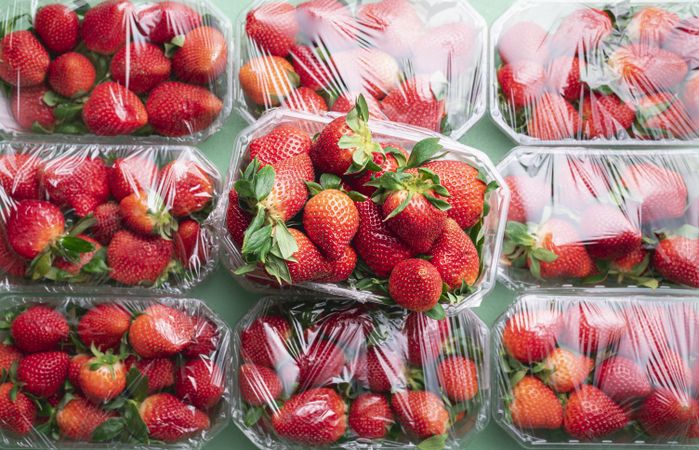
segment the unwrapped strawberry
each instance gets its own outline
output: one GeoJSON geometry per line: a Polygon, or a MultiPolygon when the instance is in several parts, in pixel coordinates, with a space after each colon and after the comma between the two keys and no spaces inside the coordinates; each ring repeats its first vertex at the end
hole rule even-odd
{"type": "Polygon", "coordinates": [[[64,139],[66,135],[89,142],[118,140],[122,142],[134,140],[200,142],[219,130],[232,108],[232,31],[229,21],[206,0],[155,1],[133,0],[102,0],[94,2],[44,1],[39,5],[29,0],[8,0],[0,22],[0,91],[0,132],[13,136],[54,135],[64,139]]]}
{"type": "Polygon", "coordinates": [[[277,292],[280,286],[301,288],[364,301],[394,301],[411,310],[441,313],[442,305],[476,304],[493,286],[494,263],[498,258],[509,194],[485,154],[438,135],[399,125],[367,121],[367,104],[361,100],[348,114],[333,120],[286,110],[274,111],[239,136],[230,166],[227,187],[227,201],[220,204],[227,225],[224,231],[225,263],[243,286],[254,291],[277,292]]]}
{"type": "Polygon", "coordinates": [[[126,146],[6,143],[0,145],[0,230],[0,266],[2,289],[7,290],[54,292],[94,292],[102,285],[131,291],[158,290],[166,292],[181,293],[202,281],[216,266],[218,245],[214,236],[216,203],[220,190],[220,177],[215,167],[196,149],[189,147],[126,146]]]}
{"type": "Polygon", "coordinates": [[[600,286],[644,288],[670,287],[699,288],[699,218],[698,212],[699,178],[696,172],[699,162],[699,155],[693,150],[666,150],[652,153],[641,151],[615,150],[593,150],[577,148],[520,148],[512,151],[498,167],[511,191],[511,198],[500,270],[502,282],[514,289],[535,286],[554,287],[564,285],[579,288],[600,286]]]}
{"type": "Polygon", "coordinates": [[[257,0],[239,16],[236,32],[237,54],[235,97],[236,107],[251,124],[266,110],[278,106],[320,114],[330,111],[347,113],[360,93],[366,97],[372,117],[422,127],[459,138],[483,115],[485,108],[486,22],[466,1],[404,0],[339,1],[335,0],[257,0]]]}
{"type": "Polygon", "coordinates": [[[675,143],[699,140],[699,77],[695,71],[699,66],[699,18],[690,2],[578,2],[518,1],[492,27],[490,108],[492,117],[515,141],[525,145],[540,142],[558,143],[575,141],[596,144],[614,143],[652,145],[652,141],[675,143]]]}
{"type": "Polygon", "coordinates": [[[437,321],[422,313],[408,312],[399,308],[357,304],[352,301],[290,301],[279,298],[266,298],[257,304],[236,326],[233,348],[237,369],[232,398],[234,423],[259,447],[279,450],[315,447],[340,449],[368,445],[372,448],[461,448],[472,435],[483,428],[488,421],[487,329],[471,310],[437,321]]]}
{"type": "Polygon", "coordinates": [[[606,447],[657,447],[695,444],[699,436],[699,388],[697,374],[699,347],[697,328],[699,313],[696,298],[659,296],[616,296],[597,293],[586,296],[554,295],[534,293],[522,296],[498,321],[493,331],[493,357],[497,403],[492,406],[495,420],[523,446],[556,448],[602,444],[606,447]]]}
{"type": "Polygon", "coordinates": [[[89,446],[156,448],[200,448],[226,426],[230,417],[231,369],[230,330],[202,301],[191,299],[153,298],[112,298],[108,300],[86,297],[53,298],[11,296],[2,298],[2,342],[0,348],[0,441],[12,448],[64,448],[69,442],[72,447],[89,446]]]}

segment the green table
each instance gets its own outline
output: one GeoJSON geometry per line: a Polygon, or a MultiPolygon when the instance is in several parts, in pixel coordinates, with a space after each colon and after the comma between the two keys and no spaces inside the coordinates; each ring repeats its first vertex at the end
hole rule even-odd
{"type": "MultiPolygon", "coordinates": [[[[190,296],[203,299],[229,324],[234,325],[252,306],[259,297],[244,290],[231,278],[223,268],[219,268],[203,285],[191,292],[190,296]]],[[[514,145],[494,124],[486,114],[466,135],[461,141],[487,153],[495,163],[499,162],[502,158],[514,145]]],[[[199,147],[217,166],[225,177],[228,166],[232,144],[237,135],[247,124],[234,112],[222,130],[199,147]]],[[[503,430],[494,423],[490,423],[487,428],[473,439],[468,447],[476,449],[514,449],[519,447],[503,430]]],[[[475,311],[490,326],[513,300],[513,294],[499,284],[494,291],[484,299],[483,305],[475,311]]],[[[248,450],[256,447],[232,424],[228,428],[220,433],[206,448],[212,450],[225,449],[248,450]]],[[[502,14],[509,4],[508,0],[472,0],[473,5],[489,24],[502,14]]],[[[247,7],[251,0],[212,0],[231,20],[235,20],[242,9],[247,7]]]]}

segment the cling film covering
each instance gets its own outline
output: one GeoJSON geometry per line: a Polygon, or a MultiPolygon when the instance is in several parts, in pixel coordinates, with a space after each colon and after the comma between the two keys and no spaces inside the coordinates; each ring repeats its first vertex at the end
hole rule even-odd
{"type": "Polygon", "coordinates": [[[484,114],[486,98],[485,72],[487,29],[485,21],[465,0],[353,0],[349,1],[327,0],[257,0],[240,15],[236,28],[237,53],[235,91],[236,107],[251,124],[267,109],[280,106],[319,114],[329,111],[348,112],[359,93],[367,97],[372,117],[422,127],[459,138],[484,114]]]}
{"type": "Polygon", "coordinates": [[[566,286],[581,289],[601,286],[645,289],[668,288],[698,288],[699,284],[699,181],[696,174],[699,166],[699,154],[694,150],[678,150],[651,152],[622,150],[593,150],[577,148],[531,148],[519,147],[511,152],[498,167],[511,191],[512,197],[508,214],[503,253],[500,264],[500,277],[505,284],[514,289],[536,286],[547,287],[566,286]]]}
{"type": "Polygon", "coordinates": [[[622,1],[609,2],[547,1],[517,1],[492,27],[490,112],[498,125],[517,142],[524,145],[546,143],[559,145],[563,143],[653,145],[654,141],[676,145],[699,140],[699,77],[695,71],[699,66],[699,18],[695,3],[686,1],[668,2],[622,1]]]}
{"type": "Polygon", "coordinates": [[[697,365],[699,361],[697,325],[699,314],[696,298],[660,296],[617,296],[605,293],[577,296],[535,293],[528,293],[520,298],[498,321],[493,331],[494,399],[493,412],[495,420],[523,446],[561,448],[602,445],[606,448],[619,447],[659,448],[695,446],[699,435],[699,415],[697,365]]]}
{"type": "Polygon", "coordinates": [[[149,1],[141,0],[93,0],[87,1],[49,0],[7,0],[0,12],[0,134],[13,138],[41,140],[50,135],[52,141],[73,142],[77,139],[84,142],[201,142],[219,130],[232,109],[232,29],[229,21],[208,0],[149,1]]]}
{"type": "Polygon", "coordinates": [[[236,326],[233,342],[235,377],[232,397],[234,422],[260,449],[345,448],[438,448],[459,449],[488,422],[489,395],[487,329],[470,309],[436,322],[422,313],[409,312],[395,307],[381,307],[348,301],[289,302],[279,298],[266,298],[257,304],[236,326]]]}
{"type": "Polygon", "coordinates": [[[37,448],[58,449],[85,448],[200,449],[229,423],[232,387],[231,330],[202,301],[193,299],[121,297],[110,298],[67,296],[61,298],[13,295],[2,297],[3,337],[0,376],[0,442],[7,448],[37,448]]]}
{"type": "Polygon", "coordinates": [[[216,216],[214,212],[221,182],[217,169],[195,148],[179,147],[46,144],[17,143],[0,143],[0,250],[1,288],[6,291],[61,292],[167,292],[179,294],[201,282],[216,266],[218,247],[215,237],[216,216]]]}

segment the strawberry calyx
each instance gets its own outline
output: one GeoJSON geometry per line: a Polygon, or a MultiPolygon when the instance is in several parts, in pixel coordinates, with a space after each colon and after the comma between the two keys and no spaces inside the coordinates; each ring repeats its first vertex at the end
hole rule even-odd
{"type": "Polygon", "coordinates": [[[557,260],[559,255],[540,246],[535,232],[531,232],[528,226],[519,222],[509,221],[506,226],[505,233],[505,242],[503,248],[503,252],[510,264],[515,267],[522,268],[528,266],[533,276],[538,279],[541,279],[540,263],[545,262],[549,263],[557,260]]]}
{"type": "Polygon", "coordinates": [[[171,215],[168,207],[160,196],[154,192],[150,192],[146,193],[142,191],[137,194],[140,201],[144,200],[141,206],[145,209],[142,211],[137,212],[145,215],[148,221],[152,222],[152,226],[151,233],[159,236],[166,240],[172,240],[172,235],[178,230],[178,221],[171,215]]]}
{"type": "Polygon", "coordinates": [[[655,289],[660,286],[660,280],[647,275],[650,264],[650,253],[646,253],[641,261],[630,268],[620,266],[614,261],[610,261],[600,260],[596,261],[597,273],[589,276],[582,280],[583,284],[592,285],[602,283],[611,277],[614,278],[617,284],[622,285],[626,279],[639,286],[655,289]]]}
{"type": "Polygon", "coordinates": [[[88,366],[91,371],[96,371],[103,367],[108,368],[113,379],[116,377],[114,366],[122,361],[122,357],[119,355],[115,355],[111,349],[104,352],[99,351],[93,342],[91,345],[90,349],[94,357],[88,362],[88,366]]]}
{"type": "Polygon", "coordinates": [[[376,180],[367,184],[378,188],[371,200],[379,204],[383,204],[390,195],[400,191],[405,191],[407,194],[404,200],[384,218],[384,221],[391,219],[402,212],[416,195],[423,195],[428,201],[428,202],[441,211],[448,211],[451,207],[450,203],[437,196],[446,197],[451,197],[448,191],[440,182],[439,176],[432,171],[422,167],[417,169],[417,174],[408,173],[403,171],[393,172],[387,172],[376,180]]]}
{"type": "Polygon", "coordinates": [[[372,134],[368,125],[369,115],[369,111],[367,103],[363,95],[358,96],[355,106],[347,113],[345,121],[353,133],[350,135],[343,135],[338,142],[338,148],[352,150],[352,163],[345,173],[346,175],[359,174],[366,170],[377,171],[382,170],[373,160],[373,153],[383,153],[384,151],[380,144],[373,140],[372,134]]]}

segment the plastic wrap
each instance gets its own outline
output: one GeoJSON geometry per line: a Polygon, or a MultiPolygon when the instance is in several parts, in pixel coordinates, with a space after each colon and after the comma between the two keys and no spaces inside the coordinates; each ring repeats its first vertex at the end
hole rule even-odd
{"type": "Polygon", "coordinates": [[[510,288],[570,286],[573,290],[604,286],[636,289],[661,288],[699,288],[699,201],[697,197],[699,156],[695,150],[674,150],[658,152],[619,150],[594,150],[575,148],[521,148],[514,149],[500,164],[499,169],[510,189],[512,197],[505,234],[505,243],[500,265],[500,279],[510,288]]]}
{"type": "MultiPolygon", "coordinates": [[[[369,132],[368,143],[387,149],[391,147],[405,148],[407,153],[420,141],[428,140],[442,145],[443,159],[459,161],[459,167],[467,169],[465,174],[450,177],[456,187],[455,198],[475,198],[478,212],[470,217],[469,237],[459,230],[454,241],[463,242],[463,250],[456,250],[457,259],[477,252],[479,256],[478,274],[469,286],[451,287],[451,292],[442,296],[439,304],[464,306],[478,304],[483,296],[494,286],[495,264],[499,256],[509,193],[488,158],[481,152],[439,135],[392,123],[370,121],[363,133],[369,132]],[[486,200],[482,209],[479,205],[479,194],[486,200]]],[[[312,165],[305,153],[311,144],[310,137],[324,129],[329,130],[330,119],[287,110],[278,110],[269,113],[256,124],[243,131],[237,139],[229,170],[225,197],[219,205],[227,227],[223,231],[223,262],[242,286],[255,292],[276,293],[281,285],[289,288],[288,282],[279,283],[269,270],[258,266],[256,270],[240,273],[249,261],[243,258],[244,232],[250,227],[251,213],[242,207],[236,184],[245,170],[251,167],[250,149],[254,148],[255,157],[270,162],[272,158],[300,162],[304,168],[312,165]]],[[[388,298],[387,280],[394,266],[418,253],[409,249],[383,224],[379,205],[355,200],[359,225],[350,246],[359,257],[355,265],[350,257],[334,259],[325,252],[322,258],[306,258],[300,253],[294,253],[291,258],[281,261],[282,269],[287,268],[293,259],[301,255],[304,262],[293,266],[299,277],[291,276],[293,288],[303,288],[308,296],[308,290],[363,301],[386,302],[388,298]],[[318,259],[321,266],[330,260],[331,272],[341,275],[323,279],[300,273],[318,259]],[[361,258],[367,256],[373,258],[370,264],[361,258]]],[[[297,218],[285,217],[287,226],[299,230],[308,193],[302,176],[277,162],[271,165],[281,174],[275,193],[261,203],[262,210],[268,211],[270,206],[280,203],[284,206],[266,219],[271,225],[282,212],[297,218]],[[298,190],[291,189],[295,185],[301,185],[298,190]]],[[[371,197],[373,189],[355,181],[368,181],[373,175],[368,170],[362,177],[344,176],[343,186],[349,189],[362,190],[371,197]]],[[[302,249],[310,248],[309,253],[319,254],[314,244],[304,245],[309,239],[296,230],[295,239],[302,249]]],[[[338,213],[329,220],[343,226],[353,220],[338,213]]],[[[463,205],[447,213],[469,210],[465,199],[463,205]]],[[[455,260],[454,267],[462,267],[463,262],[455,260]]],[[[314,152],[317,161],[324,152],[314,152]]],[[[315,180],[322,174],[316,169],[315,180]]]]}
{"type": "Polygon", "coordinates": [[[421,313],[410,312],[394,307],[380,307],[347,301],[289,302],[280,298],[266,298],[259,302],[236,326],[233,344],[236,372],[232,401],[234,422],[260,449],[343,448],[417,448],[460,448],[487,424],[489,395],[487,329],[470,309],[437,322],[421,313]]]}
{"type": "Polygon", "coordinates": [[[327,111],[347,112],[358,95],[363,93],[370,102],[372,116],[378,118],[423,127],[459,138],[484,114],[486,98],[485,76],[487,27],[482,17],[464,0],[381,0],[377,1],[295,0],[288,1],[257,0],[239,16],[236,27],[237,58],[235,89],[236,107],[251,124],[267,109],[280,106],[321,114],[327,111]]]}
{"type": "Polygon", "coordinates": [[[698,308],[696,298],[666,296],[629,296],[607,293],[572,296],[533,292],[519,298],[498,321],[493,330],[494,398],[493,413],[496,421],[521,444],[527,447],[587,447],[594,444],[610,447],[672,447],[696,445],[697,433],[697,329],[698,308]]]}
{"type": "Polygon", "coordinates": [[[0,134],[25,140],[44,140],[49,133],[53,142],[119,143],[138,142],[201,142],[219,130],[232,110],[232,27],[227,18],[207,0],[150,1],[140,0],[99,0],[91,2],[60,0],[7,0],[0,16],[0,134]]]}
{"type": "Polygon", "coordinates": [[[0,442],[7,448],[196,448],[201,448],[228,424],[232,389],[231,330],[202,301],[193,299],[121,297],[104,298],[68,296],[60,298],[13,295],[2,297],[3,336],[0,396],[0,442]]]}
{"type": "Polygon", "coordinates": [[[523,145],[543,143],[560,145],[564,143],[650,145],[655,141],[678,145],[699,140],[699,78],[695,72],[699,65],[699,20],[692,2],[654,2],[642,1],[594,2],[525,0],[516,2],[492,27],[490,108],[493,119],[513,139],[523,145]]]}
{"type": "Polygon", "coordinates": [[[1,289],[6,291],[41,292],[119,292],[142,293],[155,291],[180,294],[201,282],[216,266],[219,245],[215,237],[216,218],[215,209],[222,184],[217,170],[196,148],[186,147],[44,144],[17,143],[0,143],[0,245],[1,289]]]}

